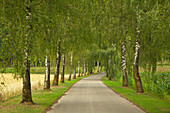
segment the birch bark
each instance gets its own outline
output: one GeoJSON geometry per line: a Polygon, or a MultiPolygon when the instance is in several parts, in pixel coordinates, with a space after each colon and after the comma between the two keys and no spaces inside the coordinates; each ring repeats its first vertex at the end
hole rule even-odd
{"type": "Polygon", "coordinates": [[[72,71],[72,67],[73,57],[71,53],[71,60],[70,69],[70,73],[68,81],[72,80],[71,79],[72,71]]]}
{"type": "Polygon", "coordinates": [[[61,83],[64,83],[64,79],[65,67],[65,55],[63,55],[62,63],[61,76],[61,83]]]}
{"type": "Polygon", "coordinates": [[[122,67],[123,81],[123,86],[128,86],[128,81],[126,67],[126,39],[124,39],[124,42],[122,44],[122,67]]]}
{"type": "Polygon", "coordinates": [[[111,80],[110,70],[111,60],[111,55],[109,55],[108,66],[108,79],[111,80]]]}
{"type": "Polygon", "coordinates": [[[81,76],[83,76],[83,68],[84,70],[83,65],[83,59],[82,62],[82,67],[81,72],[81,76]]]}
{"type": "Polygon", "coordinates": [[[60,43],[61,37],[58,41],[58,47],[57,56],[56,63],[55,72],[54,76],[53,85],[58,85],[59,79],[60,63],[61,59],[60,47],[60,43]]]}
{"type": "Polygon", "coordinates": [[[89,75],[89,71],[88,62],[87,63],[87,75],[89,75]]]}
{"type": "Polygon", "coordinates": [[[46,71],[44,83],[44,88],[45,90],[49,90],[50,88],[50,57],[48,56],[46,56],[45,64],[46,68],[46,71]]]}
{"type": "Polygon", "coordinates": [[[121,32],[123,33],[121,33],[123,41],[122,42],[122,52],[121,50],[122,54],[121,53],[122,56],[122,68],[123,82],[123,86],[127,87],[128,85],[128,80],[126,68],[126,37],[124,29],[124,20],[125,22],[124,13],[124,4],[123,1],[121,6],[122,8],[121,13],[123,18],[122,19],[122,25],[121,32]]]}
{"type": "Polygon", "coordinates": [[[97,72],[99,72],[99,61],[97,61],[97,72]]]}
{"type": "MultiPolygon", "coordinates": [[[[22,94],[22,98],[21,103],[28,102],[33,103],[32,98],[31,92],[31,88],[30,73],[30,52],[29,48],[31,44],[30,40],[31,34],[30,34],[32,30],[32,26],[30,21],[32,20],[31,9],[31,5],[27,6],[26,7],[26,18],[27,24],[28,28],[27,26],[26,41],[25,48],[24,53],[25,51],[24,67],[25,68],[23,78],[23,85],[22,94]]],[[[27,1],[25,2],[29,2],[30,5],[32,2],[32,0],[27,1]]]]}
{"type": "Polygon", "coordinates": [[[78,77],[80,77],[80,60],[78,63],[78,77]]]}
{"type": "Polygon", "coordinates": [[[138,19],[136,23],[136,30],[137,34],[136,39],[135,54],[133,66],[133,73],[136,85],[136,89],[137,93],[143,93],[144,91],[142,85],[141,79],[139,73],[139,69],[138,65],[139,61],[139,56],[140,42],[140,32],[138,20],[140,20],[140,16],[138,10],[138,5],[136,9],[137,10],[136,13],[138,19]]]}
{"type": "Polygon", "coordinates": [[[84,77],[86,74],[86,65],[84,60],[84,77]]]}

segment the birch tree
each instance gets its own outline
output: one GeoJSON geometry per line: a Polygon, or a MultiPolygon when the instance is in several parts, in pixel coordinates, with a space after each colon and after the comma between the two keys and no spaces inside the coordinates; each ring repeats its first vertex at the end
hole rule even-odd
{"type": "Polygon", "coordinates": [[[58,41],[58,47],[57,56],[56,63],[55,72],[54,76],[53,85],[58,85],[59,79],[59,74],[60,66],[61,54],[60,49],[60,45],[61,41],[60,43],[61,37],[58,41]]]}
{"type": "Polygon", "coordinates": [[[65,70],[65,55],[63,54],[62,62],[61,75],[61,83],[64,83],[64,76],[65,72],[64,74],[65,70]]]}
{"type": "Polygon", "coordinates": [[[46,56],[45,64],[46,70],[45,74],[44,87],[45,90],[49,90],[50,88],[50,57],[48,56],[46,56]]]}
{"type": "Polygon", "coordinates": [[[22,98],[21,103],[28,102],[29,102],[33,103],[32,99],[31,88],[30,73],[30,50],[31,42],[30,42],[32,37],[31,34],[32,36],[31,32],[33,28],[32,24],[31,26],[32,17],[31,12],[32,14],[31,10],[32,8],[31,3],[32,5],[32,0],[27,0],[26,3],[27,4],[29,4],[26,7],[26,13],[27,27],[26,25],[27,29],[27,33],[25,34],[26,36],[25,48],[24,50],[25,54],[25,58],[24,62],[25,60],[24,64],[25,70],[23,77],[23,87],[22,98]]]}
{"type": "Polygon", "coordinates": [[[71,57],[70,68],[70,73],[68,81],[71,81],[72,69],[73,59],[73,55],[71,53],[71,57]]]}
{"type": "Polygon", "coordinates": [[[80,77],[80,59],[78,62],[78,77],[80,77]]]}
{"type": "Polygon", "coordinates": [[[139,60],[139,56],[140,42],[140,31],[139,24],[140,18],[139,11],[139,7],[137,4],[136,9],[136,14],[137,18],[136,23],[136,35],[137,33],[136,40],[135,53],[133,67],[133,73],[136,85],[136,89],[137,93],[143,93],[144,92],[143,89],[141,79],[139,73],[139,64],[138,66],[139,60]]]}
{"type": "Polygon", "coordinates": [[[97,72],[99,72],[99,61],[97,61],[97,72]]]}

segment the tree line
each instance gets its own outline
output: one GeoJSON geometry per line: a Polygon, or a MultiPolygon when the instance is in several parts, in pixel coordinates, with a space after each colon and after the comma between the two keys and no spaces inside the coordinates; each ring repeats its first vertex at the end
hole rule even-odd
{"type": "Polygon", "coordinates": [[[26,0],[22,1],[18,0],[0,0],[0,49],[0,60],[1,58],[0,67],[4,68],[10,64],[15,68],[16,74],[21,76],[23,79],[22,103],[27,102],[32,102],[31,90],[30,71],[31,65],[36,61],[45,62],[46,71],[45,72],[45,76],[44,89],[50,89],[50,66],[51,62],[55,62],[55,71],[53,85],[58,85],[59,81],[59,73],[61,69],[61,82],[64,82],[65,60],[69,58],[70,73],[69,80],[71,80],[71,75],[76,73],[76,69],[78,69],[78,76],[84,75],[93,71],[95,66],[104,66],[106,74],[109,80],[116,77],[118,71],[122,69],[123,86],[128,87],[128,76],[132,74],[135,80],[137,93],[142,93],[144,92],[139,72],[139,66],[143,67],[144,69],[149,70],[150,74],[155,74],[157,63],[158,61],[169,60],[169,52],[170,48],[169,41],[169,15],[168,17],[169,9],[169,4],[168,0],[158,1],[160,0],[88,0],[84,1],[70,0],[55,0],[51,1],[45,0],[41,0],[37,1],[33,0],[26,0]],[[62,67],[60,70],[60,63],[62,63],[62,67]]]}

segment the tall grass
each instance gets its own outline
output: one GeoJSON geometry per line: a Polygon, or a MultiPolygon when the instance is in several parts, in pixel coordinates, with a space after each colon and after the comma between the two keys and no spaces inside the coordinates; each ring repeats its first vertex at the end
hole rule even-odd
{"type": "MultiPolygon", "coordinates": [[[[6,84],[2,85],[1,84],[0,96],[0,100],[6,100],[10,98],[11,97],[21,94],[22,90],[22,86],[23,86],[22,80],[21,78],[15,79],[14,78],[12,74],[3,74],[5,73],[1,74],[1,77],[2,75],[4,79],[1,79],[0,82],[4,82],[6,84]]],[[[44,74],[31,74],[31,86],[32,90],[43,89],[44,83],[44,74]]],[[[52,83],[54,76],[55,75],[49,75],[51,76],[50,79],[51,83],[52,83]]],[[[65,74],[65,79],[68,79],[68,75],[69,77],[68,73],[66,76],[65,74]]]]}
{"type": "MultiPolygon", "coordinates": [[[[169,100],[170,100],[170,66],[158,66],[157,68],[157,72],[154,74],[153,75],[148,73],[149,72],[146,72],[141,69],[140,70],[140,75],[142,82],[142,84],[144,91],[148,93],[156,96],[162,99],[169,100]]],[[[133,75],[134,74],[128,74],[128,85],[129,87],[134,89],[136,88],[135,81],[133,75]]],[[[122,73],[119,69],[119,71],[116,72],[118,73],[111,73],[112,76],[114,80],[115,80],[122,83],[122,73]]]]}
{"type": "Polygon", "coordinates": [[[153,75],[147,75],[147,73],[143,72],[142,71],[141,76],[143,84],[143,86],[145,90],[146,91],[160,97],[161,98],[166,98],[166,96],[170,95],[170,72],[159,72],[153,75]]]}
{"type": "MultiPolygon", "coordinates": [[[[160,97],[160,98],[170,100],[170,72],[159,72],[157,73],[152,75],[148,75],[148,73],[144,72],[140,72],[140,76],[142,81],[142,84],[144,91],[153,95],[160,97]]],[[[132,75],[129,75],[128,78],[129,82],[128,80],[129,84],[128,82],[129,87],[130,87],[135,89],[136,87],[134,79],[132,75]]]]}

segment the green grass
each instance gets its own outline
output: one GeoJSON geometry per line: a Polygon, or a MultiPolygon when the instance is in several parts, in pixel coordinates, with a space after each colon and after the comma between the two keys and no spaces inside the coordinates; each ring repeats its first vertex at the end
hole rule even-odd
{"type": "Polygon", "coordinates": [[[122,87],[122,83],[117,82],[113,81],[107,81],[109,80],[105,77],[102,78],[103,83],[110,87],[111,88],[115,91],[128,99],[132,101],[141,107],[145,110],[151,113],[170,113],[170,102],[168,101],[162,100],[157,97],[150,95],[143,93],[145,94],[137,94],[135,90],[130,88],[126,88],[122,87]]]}
{"type": "Polygon", "coordinates": [[[80,77],[79,79],[78,76],[76,80],[73,79],[72,81],[65,81],[65,83],[63,84],[59,84],[59,87],[53,87],[52,86],[51,91],[38,90],[32,91],[32,94],[33,100],[35,104],[36,105],[31,105],[19,104],[21,100],[21,95],[13,97],[5,101],[1,102],[0,103],[0,113],[42,113],[45,109],[46,108],[49,106],[59,97],[71,86],[79,80],[85,77],[80,77]]]}

